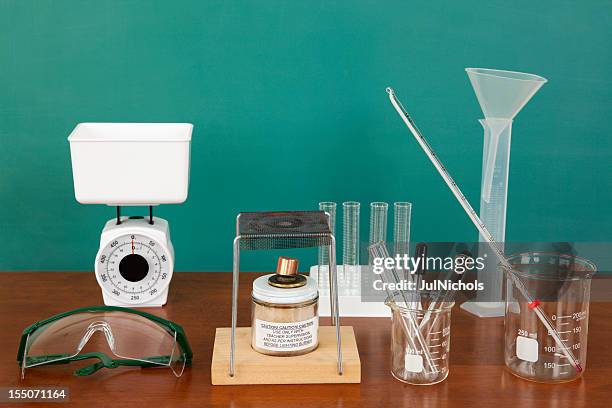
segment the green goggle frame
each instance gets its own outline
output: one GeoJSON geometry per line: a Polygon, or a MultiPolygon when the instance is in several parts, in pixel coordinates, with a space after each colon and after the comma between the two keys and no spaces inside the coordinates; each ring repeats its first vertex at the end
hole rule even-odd
{"type": "MultiPolygon", "coordinates": [[[[174,337],[181,348],[185,361],[185,366],[191,366],[193,354],[182,326],[170,321],[148,313],[133,309],[115,306],[93,306],[80,308],[58,314],[28,326],[22,334],[17,355],[17,362],[23,369],[24,361],[24,355],[27,339],[38,329],[48,324],[66,317],[81,313],[110,312],[120,312],[138,315],[156,323],[174,337]]],[[[170,356],[161,356],[147,357],[147,361],[124,359],[113,359],[103,352],[89,352],[74,356],[70,354],[60,354],[31,357],[27,357],[27,363],[35,365],[49,361],[48,365],[55,364],[67,364],[73,361],[78,361],[95,358],[101,361],[74,371],[76,376],[86,376],[94,373],[102,368],[116,368],[120,366],[157,367],[170,364],[170,356]]]]}

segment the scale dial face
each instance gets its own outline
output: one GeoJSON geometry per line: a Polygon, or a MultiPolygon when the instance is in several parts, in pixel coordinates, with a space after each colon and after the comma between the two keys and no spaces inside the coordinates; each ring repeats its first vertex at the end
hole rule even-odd
{"type": "Polygon", "coordinates": [[[147,302],[157,297],[170,282],[172,267],[170,257],[164,245],[151,238],[141,234],[126,234],[115,238],[106,244],[100,251],[96,260],[96,272],[99,283],[106,292],[122,303],[137,304],[147,302]]]}

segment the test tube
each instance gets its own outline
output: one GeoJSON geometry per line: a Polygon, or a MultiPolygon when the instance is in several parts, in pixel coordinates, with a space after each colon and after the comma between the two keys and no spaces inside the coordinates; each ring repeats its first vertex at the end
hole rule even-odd
{"type": "Polygon", "coordinates": [[[371,245],[380,242],[387,242],[387,224],[388,204],[385,202],[372,202],[370,205],[370,220],[369,243],[371,245]]]}
{"type": "Polygon", "coordinates": [[[409,255],[410,235],[411,211],[412,203],[408,202],[394,202],[394,234],[393,238],[394,242],[394,255],[409,255]]]}
{"type": "Polygon", "coordinates": [[[369,243],[372,244],[379,242],[386,242],[387,238],[387,222],[388,204],[385,202],[372,202],[370,205],[370,222],[369,243]]]}
{"type": "Polygon", "coordinates": [[[360,235],[359,231],[360,217],[360,202],[349,201],[343,203],[343,276],[344,284],[349,279],[359,270],[359,239],[360,235]]]}
{"type": "MultiPolygon", "coordinates": [[[[319,287],[322,287],[321,282],[326,280],[328,278],[329,258],[329,250],[328,246],[319,247],[318,254],[318,277],[319,287]]],[[[329,218],[331,233],[335,236],[336,212],[336,208],[337,206],[335,202],[319,202],[319,210],[325,212],[329,214],[329,218]]]]}

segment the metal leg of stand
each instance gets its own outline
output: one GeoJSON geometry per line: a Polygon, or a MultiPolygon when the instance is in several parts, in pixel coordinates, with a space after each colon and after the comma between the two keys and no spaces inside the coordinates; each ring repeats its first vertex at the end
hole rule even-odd
{"type": "Polygon", "coordinates": [[[338,364],[338,374],[343,375],[342,354],[341,344],[340,323],[338,297],[338,286],[336,270],[335,247],[335,237],[331,235],[329,262],[329,272],[330,294],[330,308],[332,316],[332,320],[335,320],[337,346],[338,364]]]}
{"type": "Polygon", "coordinates": [[[240,236],[238,236],[234,239],[233,250],[234,255],[233,268],[233,277],[232,300],[232,316],[230,356],[230,362],[229,375],[233,377],[235,373],[235,343],[237,320],[238,285],[239,281],[238,277],[239,273],[240,255],[240,236]]]}

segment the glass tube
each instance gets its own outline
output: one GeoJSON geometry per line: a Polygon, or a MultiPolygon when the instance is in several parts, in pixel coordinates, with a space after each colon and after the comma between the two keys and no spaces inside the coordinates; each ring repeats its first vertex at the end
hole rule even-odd
{"type": "MultiPolygon", "coordinates": [[[[326,246],[322,247],[319,247],[318,254],[318,277],[319,287],[322,287],[326,285],[320,285],[323,281],[327,282],[328,275],[329,259],[329,248],[326,246]]],[[[329,214],[330,229],[333,235],[335,235],[336,213],[336,208],[337,206],[335,202],[319,202],[319,210],[324,211],[329,214]]]]}
{"type": "Polygon", "coordinates": [[[388,204],[384,202],[372,202],[370,205],[370,220],[369,243],[370,245],[379,242],[387,242],[387,222],[388,204]]]}
{"type": "Polygon", "coordinates": [[[387,238],[387,222],[388,204],[384,202],[374,202],[370,204],[370,222],[369,243],[372,244],[383,241],[386,242],[387,238]]]}
{"type": "Polygon", "coordinates": [[[410,233],[411,213],[412,203],[408,202],[394,202],[394,230],[393,234],[394,248],[394,255],[409,255],[410,237],[410,233]]]}
{"type": "Polygon", "coordinates": [[[350,277],[355,272],[358,270],[359,262],[359,240],[360,234],[359,230],[360,218],[360,203],[358,202],[351,201],[343,203],[343,258],[344,278],[350,277]]]}

